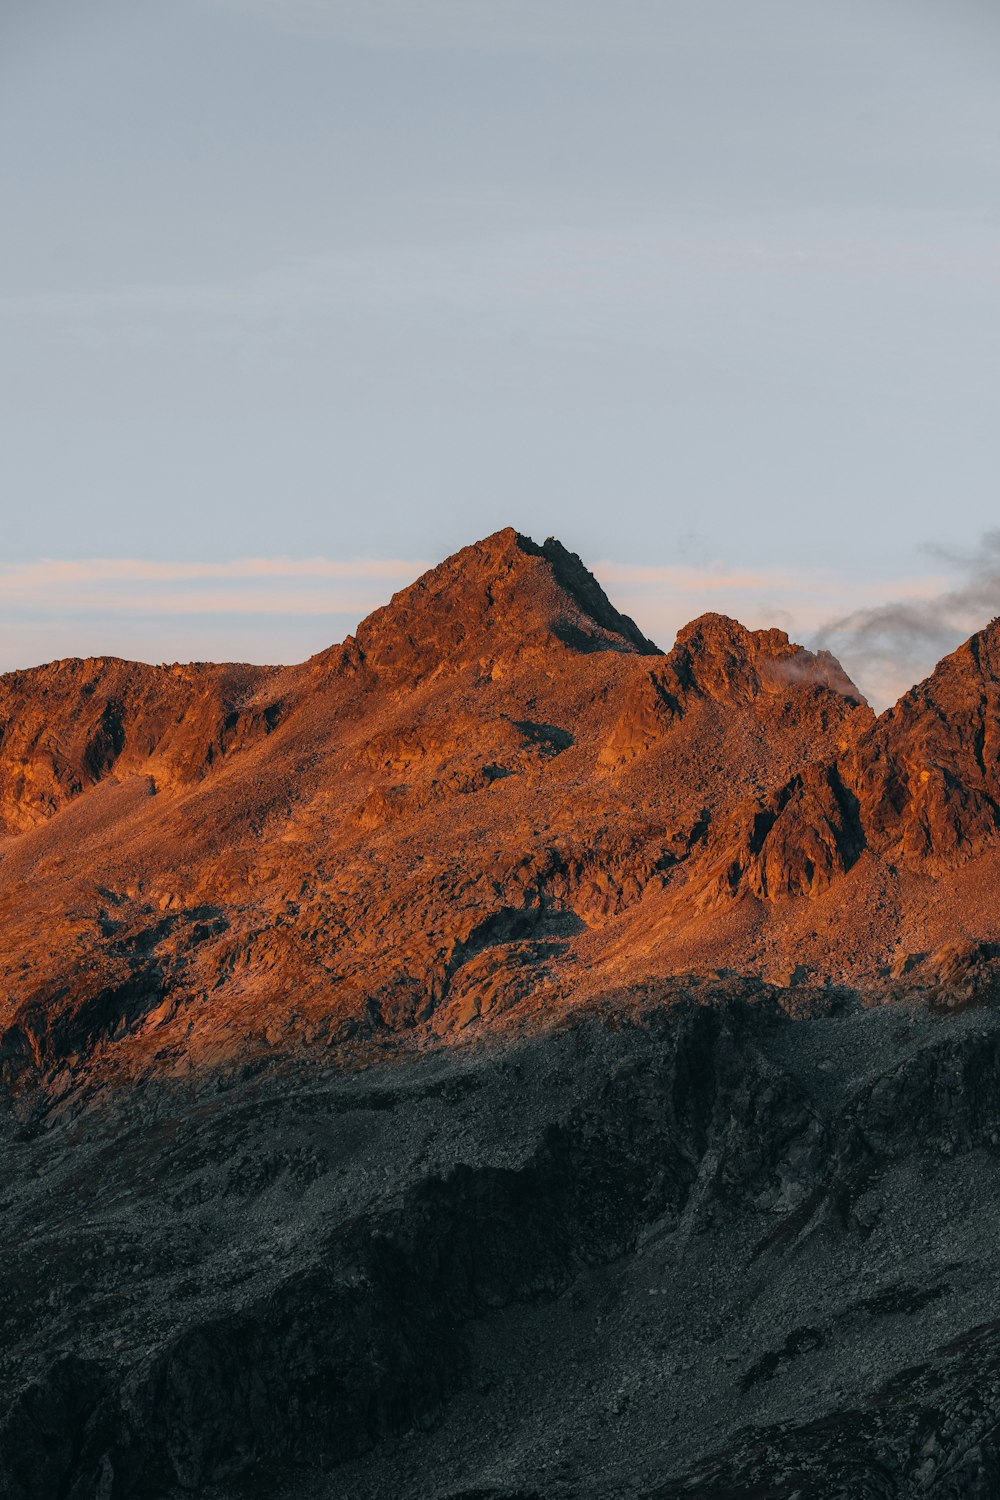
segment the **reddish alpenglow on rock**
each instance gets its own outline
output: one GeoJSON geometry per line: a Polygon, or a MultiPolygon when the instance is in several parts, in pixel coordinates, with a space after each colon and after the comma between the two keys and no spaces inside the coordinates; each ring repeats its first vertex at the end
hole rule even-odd
{"type": "Polygon", "coordinates": [[[63,661],[0,678],[3,945],[0,970],[4,1076],[73,1060],[100,1069],[152,1069],[409,1028],[448,1038],[475,1022],[499,1026],[530,1014],[544,1025],[596,993],[666,975],[729,969],[775,979],[797,968],[823,980],[873,985],[908,952],[933,952],[961,921],[983,939],[1000,938],[996,904],[998,626],[976,635],[878,720],[834,658],[795,646],[781,630],[749,631],[721,614],[701,616],[663,653],[614,607],[578,558],[552,539],[540,546],[508,528],[448,558],[360,624],[356,636],[290,669],[203,665],[152,667],[115,660],[63,661]]]}
{"type": "Polygon", "coordinates": [[[342,643],[293,668],[65,660],[0,678],[0,1115],[5,1233],[0,1250],[0,1494],[13,1500],[181,1500],[182,1496],[381,1499],[675,1496],[992,1496],[1000,1473],[1000,1280],[994,1251],[1000,1106],[1000,637],[993,621],[878,718],[833,657],[707,613],[662,651],[619,613],[575,554],[506,529],[456,554],[397,594],[342,643]]]}

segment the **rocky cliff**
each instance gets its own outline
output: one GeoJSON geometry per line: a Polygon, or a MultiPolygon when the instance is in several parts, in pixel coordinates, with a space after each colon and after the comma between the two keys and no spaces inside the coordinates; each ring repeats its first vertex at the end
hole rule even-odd
{"type": "Polygon", "coordinates": [[[997,1291],[989,1257],[997,1122],[999,625],[990,624],[877,719],[835,659],[713,613],[695,621],[663,652],[620,614],[576,555],[505,530],[449,558],[360,624],[355,636],[294,668],[64,661],[0,678],[0,1102],[8,1219],[0,1390],[0,1490],[22,1500],[138,1500],[197,1495],[373,1496],[989,1495],[998,1471],[997,1291]]]}

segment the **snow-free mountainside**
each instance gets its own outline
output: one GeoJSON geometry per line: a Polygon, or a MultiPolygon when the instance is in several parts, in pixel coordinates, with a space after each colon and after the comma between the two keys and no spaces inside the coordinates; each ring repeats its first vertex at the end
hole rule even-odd
{"type": "Polygon", "coordinates": [[[690,623],[664,653],[617,611],[576,555],[506,529],[458,553],[398,594],[343,643],[294,668],[65,660],[0,678],[0,1202],[0,1493],[14,1500],[180,1500],[180,1496],[527,1500],[531,1497],[988,1497],[1000,1493],[1000,625],[990,623],[878,718],[835,659],[713,613],[690,623]]]}

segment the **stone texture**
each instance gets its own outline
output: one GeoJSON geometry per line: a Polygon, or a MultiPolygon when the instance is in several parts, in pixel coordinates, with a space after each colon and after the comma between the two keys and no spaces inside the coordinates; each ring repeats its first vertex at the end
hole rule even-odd
{"type": "Polygon", "coordinates": [[[1000,1471],[1000,1311],[995,1259],[999,1106],[998,623],[990,624],[877,720],[834,659],[714,614],[695,621],[662,653],[609,600],[575,555],[507,529],[449,558],[361,624],[355,637],[294,668],[65,661],[0,678],[0,1121],[6,1233],[0,1255],[0,1492],[17,1500],[452,1497],[991,1495],[1000,1471]]]}

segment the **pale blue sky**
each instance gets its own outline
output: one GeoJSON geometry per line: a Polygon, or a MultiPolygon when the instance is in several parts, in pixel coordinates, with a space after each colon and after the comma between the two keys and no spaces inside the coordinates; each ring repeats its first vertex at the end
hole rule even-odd
{"type": "Polygon", "coordinates": [[[4,416],[0,460],[0,668],[94,650],[146,656],[297,658],[339,636],[419,565],[508,522],[539,537],[553,532],[604,570],[610,592],[662,641],[699,607],[728,608],[758,625],[767,615],[806,635],[825,618],[894,594],[951,586],[923,543],[970,550],[996,519],[1000,329],[1000,14],[987,0],[633,0],[87,0],[6,0],[0,11],[0,371],[4,416]],[[97,560],[136,564],[75,577],[37,565],[97,560]],[[304,577],[279,560],[322,560],[304,577]],[[363,560],[399,561],[390,579],[363,560]]]}

